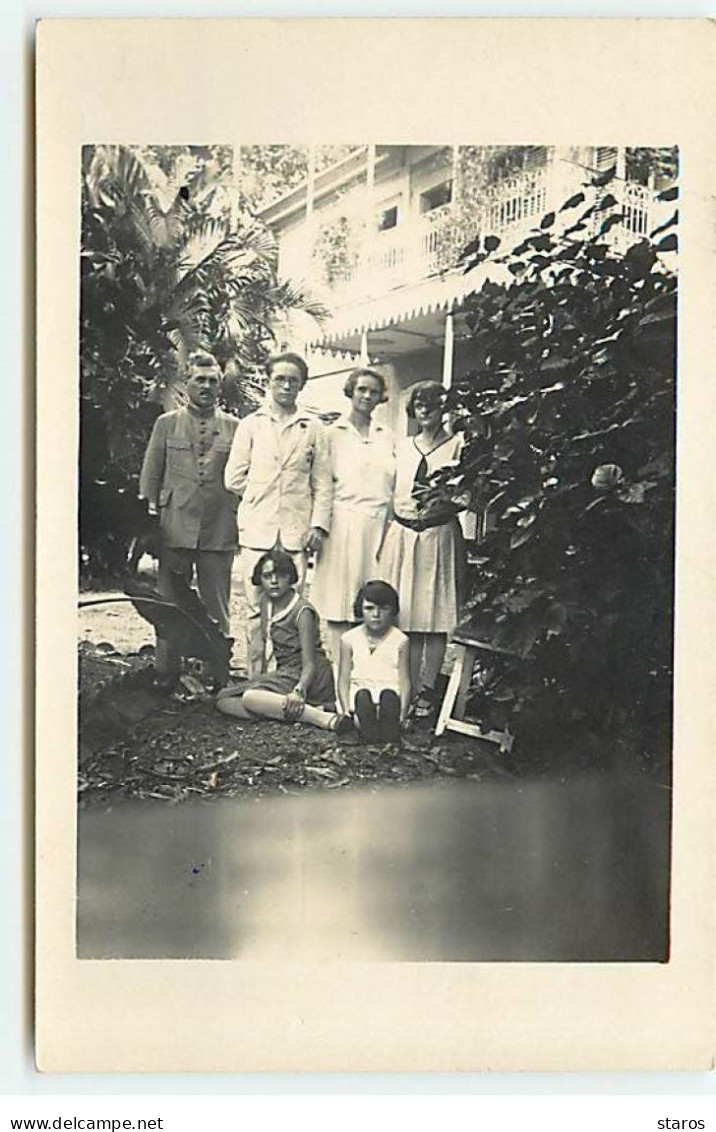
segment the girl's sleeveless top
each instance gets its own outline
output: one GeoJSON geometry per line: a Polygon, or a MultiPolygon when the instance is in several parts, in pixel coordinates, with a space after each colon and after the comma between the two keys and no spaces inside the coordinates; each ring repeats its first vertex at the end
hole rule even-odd
{"type": "MultiPolygon", "coordinates": [[[[287,608],[272,619],[270,603],[263,598],[261,602],[261,620],[263,636],[266,643],[263,673],[250,683],[251,687],[262,688],[284,694],[290,691],[301,676],[302,659],[298,620],[306,609],[316,612],[311,604],[297,594],[287,608]]],[[[316,665],[313,677],[307,692],[308,703],[325,705],[332,704],[335,699],[335,689],[331,666],[322,648],[318,635],[316,618],[316,637],[315,641],[316,665]]]]}
{"type": "MultiPolygon", "coordinates": [[[[309,609],[316,615],[312,605],[298,594],[288,608],[274,618],[271,617],[270,603],[265,601],[261,602],[261,615],[264,640],[270,635],[272,662],[269,667],[282,674],[290,675],[298,679],[302,669],[302,659],[300,639],[298,628],[298,621],[304,610],[309,609]]],[[[317,635],[316,646],[318,667],[330,666],[317,635]]]]}
{"type": "Polygon", "coordinates": [[[406,639],[405,634],[395,626],[391,627],[375,648],[371,652],[370,639],[362,624],[346,632],[343,639],[350,643],[352,656],[350,692],[350,706],[353,707],[355,695],[359,689],[364,688],[370,691],[373,699],[377,702],[382,690],[389,689],[399,694],[400,689],[399,668],[399,658],[401,646],[406,639]]]}

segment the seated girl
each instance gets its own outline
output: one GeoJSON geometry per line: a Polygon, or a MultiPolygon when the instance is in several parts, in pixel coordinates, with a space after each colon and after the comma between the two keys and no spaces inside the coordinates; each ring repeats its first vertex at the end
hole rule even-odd
{"type": "Polygon", "coordinates": [[[362,585],[355,602],[354,615],[362,622],[341,637],[338,672],[338,695],[340,711],[353,714],[355,722],[362,736],[368,743],[399,743],[401,722],[405,719],[410,701],[409,651],[407,635],[395,626],[399,608],[398,593],[385,581],[373,580],[362,585]]]}
{"type": "Polygon", "coordinates": [[[262,554],[255,566],[251,582],[262,589],[260,605],[262,635],[264,646],[262,674],[248,682],[222,689],[217,698],[217,710],[240,719],[266,718],[290,722],[300,721],[328,730],[350,730],[351,723],[320,705],[333,705],[335,692],[331,666],[323,651],[319,640],[317,615],[313,607],[295,591],[298,575],[293,559],[283,550],[275,549],[262,554]]]}

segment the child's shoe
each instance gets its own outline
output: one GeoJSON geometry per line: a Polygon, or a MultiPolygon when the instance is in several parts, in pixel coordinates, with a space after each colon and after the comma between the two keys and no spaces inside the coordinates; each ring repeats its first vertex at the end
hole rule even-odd
{"type": "Polygon", "coordinates": [[[346,737],[353,734],[355,730],[353,720],[351,716],[338,714],[333,727],[334,732],[340,737],[346,737]]]}

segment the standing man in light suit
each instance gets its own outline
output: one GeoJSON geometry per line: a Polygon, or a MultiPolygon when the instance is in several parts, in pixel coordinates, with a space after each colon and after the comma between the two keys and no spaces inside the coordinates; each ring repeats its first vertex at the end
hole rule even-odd
{"type": "Polygon", "coordinates": [[[256,676],[261,669],[263,649],[259,613],[260,590],[251,583],[255,563],[265,551],[280,546],[291,555],[298,569],[299,589],[305,581],[307,553],[318,553],[330,527],[332,500],[332,477],[327,439],[322,424],[297,406],[297,397],[309,377],[305,360],[297,354],[286,352],[270,358],[266,367],[270,383],[263,406],[239,422],[225,469],[224,480],[227,490],[241,497],[238,515],[241,572],[247,605],[247,653],[249,676],[256,676]]]}

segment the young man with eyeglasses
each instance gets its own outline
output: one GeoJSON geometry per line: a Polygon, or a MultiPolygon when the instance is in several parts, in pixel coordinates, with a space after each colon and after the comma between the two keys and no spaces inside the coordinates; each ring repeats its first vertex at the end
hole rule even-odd
{"type": "Polygon", "coordinates": [[[297,406],[298,395],[308,379],[307,365],[300,355],[285,351],[269,359],[266,368],[269,380],[266,398],[262,406],[239,423],[226,466],[224,480],[227,490],[241,498],[238,514],[241,574],[247,606],[247,663],[249,676],[256,676],[261,669],[262,647],[259,617],[260,590],[251,582],[257,560],[267,551],[279,546],[291,555],[296,565],[299,591],[305,580],[308,553],[317,553],[330,529],[332,498],[332,478],[327,440],[322,423],[297,406]]]}

